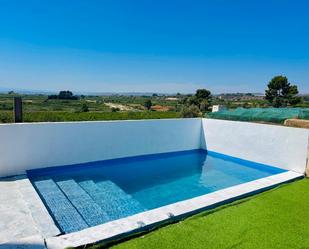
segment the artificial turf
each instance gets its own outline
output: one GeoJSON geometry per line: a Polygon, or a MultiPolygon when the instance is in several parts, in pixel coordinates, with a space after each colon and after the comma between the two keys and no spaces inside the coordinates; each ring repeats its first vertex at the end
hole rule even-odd
{"type": "Polygon", "coordinates": [[[280,249],[309,248],[309,179],[304,179],[298,181],[283,185],[274,189],[240,201],[205,212],[171,225],[166,226],[144,235],[113,246],[112,249],[168,249],[172,248],[201,249],[231,248],[280,249]]]}

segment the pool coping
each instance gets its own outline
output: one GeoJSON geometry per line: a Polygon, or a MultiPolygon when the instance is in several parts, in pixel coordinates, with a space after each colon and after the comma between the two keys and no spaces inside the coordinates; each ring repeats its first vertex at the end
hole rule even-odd
{"type": "Polygon", "coordinates": [[[49,213],[43,202],[28,178],[25,176],[20,178],[16,183],[23,198],[27,206],[31,213],[34,222],[39,233],[42,238],[46,238],[59,235],[61,234],[61,232],[55,223],[53,219],[49,213]]]}
{"type": "Polygon", "coordinates": [[[204,210],[210,209],[220,205],[270,189],[280,184],[304,177],[305,175],[291,171],[281,173],[277,174],[245,183],[230,187],[207,194],[186,200],[178,202],[123,218],[75,232],[55,237],[50,237],[45,240],[46,246],[47,248],[56,249],[82,246],[105,241],[106,242],[123,238],[129,235],[148,230],[165,222],[176,220],[186,217],[204,210]]]}

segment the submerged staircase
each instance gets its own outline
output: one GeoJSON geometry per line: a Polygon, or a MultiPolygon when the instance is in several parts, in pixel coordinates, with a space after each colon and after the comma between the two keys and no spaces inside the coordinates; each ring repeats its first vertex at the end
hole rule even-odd
{"type": "Polygon", "coordinates": [[[37,179],[33,181],[33,183],[58,226],[64,233],[68,233],[78,231],[86,228],[129,216],[146,210],[138,201],[134,199],[113,182],[109,180],[101,180],[97,182],[89,179],[64,179],[58,178],[56,179],[50,178],[48,179],[37,179]]]}

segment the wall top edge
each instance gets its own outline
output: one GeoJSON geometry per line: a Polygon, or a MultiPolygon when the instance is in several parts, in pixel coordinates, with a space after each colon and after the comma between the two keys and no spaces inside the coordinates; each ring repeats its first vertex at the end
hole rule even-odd
{"type": "Polygon", "coordinates": [[[304,128],[294,127],[286,126],[278,124],[266,123],[251,122],[243,121],[226,120],[220,119],[206,118],[202,118],[202,120],[208,120],[216,122],[227,123],[231,123],[246,124],[254,126],[258,125],[259,126],[270,127],[268,126],[276,127],[284,129],[295,130],[301,130],[308,133],[309,135],[309,129],[304,128]]]}
{"type": "Polygon", "coordinates": [[[201,120],[203,119],[199,117],[197,118],[175,118],[155,119],[146,119],[126,120],[111,120],[91,121],[74,121],[54,122],[33,122],[13,123],[0,123],[0,127],[3,126],[15,126],[34,125],[40,125],[47,124],[51,125],[58,124],[84,124],[91,123],[89,124],[102,123],[120,123],[139,122],[149,122],[168,121],[174,121],[193,120],[201,120]]]}

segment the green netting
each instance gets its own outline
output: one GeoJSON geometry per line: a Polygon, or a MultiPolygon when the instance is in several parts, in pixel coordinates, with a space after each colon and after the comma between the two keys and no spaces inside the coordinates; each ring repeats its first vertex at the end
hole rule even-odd
{"type": "Polygon", "coordinates": [[[299,116],[300,119],[305,119],[309,120],[309,108],[305,109],[302,109],[302,110],[299,116]]]}
{"type": "Polygon", "coordinates": [[[295,118],[304,119],[309,119],[309,108],[252,108],[248,109],[244,108],[239,108],[232,110],[223,110],[218,112],[214,112],[207,114],[207,117],[211,118],[231,120],[248,121],[261,121],[268,122],[283,123],[285,119],[295,118]]]}

